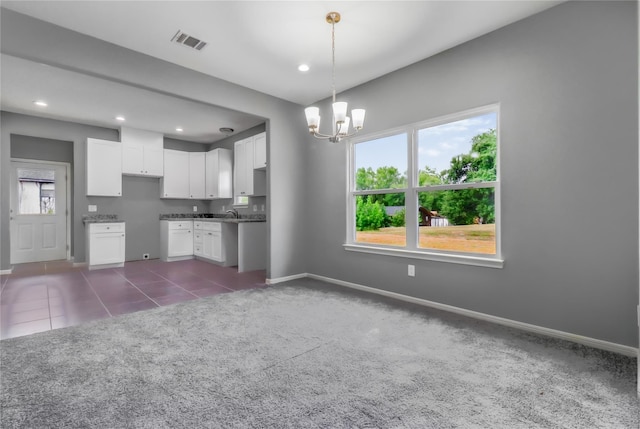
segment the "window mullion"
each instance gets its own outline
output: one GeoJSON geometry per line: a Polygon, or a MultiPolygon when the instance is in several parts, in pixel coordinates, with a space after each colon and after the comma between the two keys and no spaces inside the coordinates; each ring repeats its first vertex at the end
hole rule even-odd
{"type": "Polygon", "coordinates": [[[406,245],[407,249],[417,249],[418,243],[418,226],[417,215],[418,211],[417,194],[415,190],[417,185],[417,145],[416,141],[417,131],[413,129],[407,132],[408,158],[407,162],[408,168],[407,176],[408,184],[408,188],[405,194],[405,217],[406,239],[406,245]]]}

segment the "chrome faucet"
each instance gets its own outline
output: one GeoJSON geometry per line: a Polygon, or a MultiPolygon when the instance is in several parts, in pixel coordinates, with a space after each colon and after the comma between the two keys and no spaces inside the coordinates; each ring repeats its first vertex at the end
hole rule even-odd
{"type": "Polygon", "coordinates": [[[235,209],[229,209],[231,210],[226,210],[226,213],[232,213],[234,217],[234,218],[238,219],[239,218],[239,214],[237,210],[235,209]]]}

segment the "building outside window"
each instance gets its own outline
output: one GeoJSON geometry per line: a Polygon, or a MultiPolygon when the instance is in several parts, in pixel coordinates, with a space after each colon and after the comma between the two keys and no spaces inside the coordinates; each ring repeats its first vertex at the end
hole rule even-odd
{"type": "Polygon", "coordinates": [[[499,232],[499,109],[496,104],[434,119],[376,135],[352,140],[350,150],[348,235],[345,247],[352,250],[501,267],[499,232]]]}

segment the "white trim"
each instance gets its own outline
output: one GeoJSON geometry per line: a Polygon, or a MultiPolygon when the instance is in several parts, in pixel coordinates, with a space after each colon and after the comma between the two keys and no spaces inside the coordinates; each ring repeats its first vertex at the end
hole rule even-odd
{"type": "MultiPolygon", "coordinates": [[[[348,282],[314,274],[306,274],[307,277],[318,280],[342,286],[388,297],[404,301],[438,309],[489,322],[550,337],[564,340],[628,356],[635,357],[639,355],[637,348],[609,342],[526,323],[478,312],[405,295],[348,282]]],[[[301,276],[291,276],[298,278],[301,276]]]]}
{"type": "Polygon", "coordinates": [[[352,251],[366,253],[371,253],[388,256],[427,260],[485,267],[491,268],[502,269],[504,265],[504,259],[490,258],[479,256],[452,254],[454,253],[439,253],[423,251],[416,251],[403,248],[396,248],[376,246],[371,246],[359,244],[343,244],[343,248],[348,251],[352,251]]]}
{"type": "Polygon", "coordinates": [[[0,270],[0,275],[8,275],[12,273],[12,268],[10,269],[4,270],[0,270]]]}
{"type": "Polygon", "coordinates": [[[267,278],[265,281],[266,284],[271,285],[288,281],[293,280],[310,277],[311,276],[307,273],[301,273],[299,274],[276,278],[267,278]]]}

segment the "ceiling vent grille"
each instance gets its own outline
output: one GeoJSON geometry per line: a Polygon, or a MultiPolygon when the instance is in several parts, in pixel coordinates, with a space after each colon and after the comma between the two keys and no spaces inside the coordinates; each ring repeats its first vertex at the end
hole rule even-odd
{"type": "Polygon", "coordinates": [[[198,50],[202,50],[208,43],[201,40],[191,36],[185,33],[180,30],[178,31],[171,40],[179,44],[198,50]]]}

